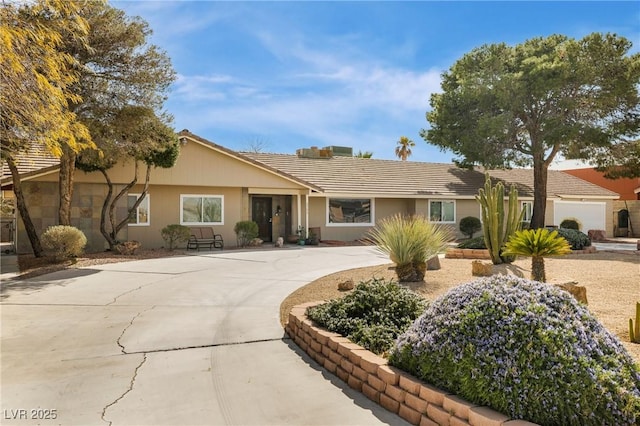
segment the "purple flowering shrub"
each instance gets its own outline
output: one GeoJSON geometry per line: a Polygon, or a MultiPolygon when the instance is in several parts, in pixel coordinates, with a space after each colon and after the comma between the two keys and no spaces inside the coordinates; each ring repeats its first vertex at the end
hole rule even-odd
{"type": "Polygon", "coordinates": [[[432,303],[404,334],[400,335],[390,357],[390,363],[436,386],[449,391],[471,402],[488,406],[509,416],[547,425],[634,425],[640,422],[640,370],[617,338],[605,329],[586,307],[580,304],[568,293],[547,284],[501,275],[479,280],[456,287],[432,303]]]}

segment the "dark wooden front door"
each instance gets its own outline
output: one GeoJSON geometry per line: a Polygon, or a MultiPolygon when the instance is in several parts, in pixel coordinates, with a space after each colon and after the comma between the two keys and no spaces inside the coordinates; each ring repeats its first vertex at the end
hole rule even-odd
{"type": "Polygon", "coordinates": [[[252,220],[258,224],[259,238],[266,242],[272,242],[272,199],[269,197],[252,197],[252,220]]]}

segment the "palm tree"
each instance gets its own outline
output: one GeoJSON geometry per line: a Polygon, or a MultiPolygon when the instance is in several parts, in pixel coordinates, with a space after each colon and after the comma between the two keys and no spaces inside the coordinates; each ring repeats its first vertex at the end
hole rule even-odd
{"type": "Polygon", "coordinates": [[[355,155],[354,153],[354,157],[359,158],[363,158],[367,159],[372,158],[373,154],[373,152],[367,151],[362,152],[364,151],[359,150],[355,155]]]}
{"type": "Polygon", "coordinates": [[[401,159],[402,161],[406,161],[408,157],[412,154],[411,147],[415,147],[415,143],[410,139],[405,136],[401,136],[399,140],[395,149],[395,153],[397,157],[401,159]]]}
{"type": "Polygon", "coordinates": [[[531,278],[537,281],[546,282],[546,276],[544,262],[544,256],[556,256],[571,253],[571,248],[567,240],[558,235],[557,231],[550,232],[547,228],[539,228],[534,230],[529,229],[516,232],[505,245],[502,254],[509,256],[527,256],[532,257],[532,265],[531,278]]]}

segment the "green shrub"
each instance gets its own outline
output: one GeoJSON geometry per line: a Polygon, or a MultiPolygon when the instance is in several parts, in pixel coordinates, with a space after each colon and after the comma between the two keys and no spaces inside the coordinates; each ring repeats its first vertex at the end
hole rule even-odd
{"type": "Polygon", "coordinates": [[[163,239],[167,245],[169,250],[172,250],[176,247],[177,243],[184,242],[188,241],[190,237],[190,231],[189,227],[183,225],[175,224],[170,224],[165,227],[161,230],[161,234],[163,239]]]}
{"type": "Polygon", "coordinates": [[[380,221],[376,227],[369,232],[371,239],[377,246],[378,250],[388,255],[392,262],[396,263],[396,273],[400,282],[408,282],[423,281],[426,270],[426,261],[444,251],[447,243],[451,238],[451,233],[449,228],[434,224],[422,216],[406,216],[397,214],[380,221]]]}
{"type": "Polygon", "coordinates": [[[258,237],[259,231],[257,222],[252,221],[241,221],[237,222],[234,228],[237,238],[238,246],[243,247],[247,246],[253,239],[258,237]]]}
{"type": "Polygon", "coordinates": [[[578,231],[581,229],[580,223],[577,219],[573,218],[565,218],[560,224],[559,228],[572,229],[578,231]]]}
{"type": "Polygon", "coordinates": [[[59,225],[47,228],[41,237],[41,243],[43,248],[57,258],[61,259],[65,259],[78,256],[82,254],[87,243],[87,239],[84,233],[75,227],[59,225]]]}
{"type": "Polygon", "coordinates": [[[316,324],[330,331],[339,333],[375,353],[382,354],[389,350],[393,345],[397,336],[409,327],[412,322],[422,313],[426,305],[425,299],[392,281],[374,280],[359,283],[354,290],[343,298],[334,300],[324,304],[309,308],[306,313],[316,324]]]}
{"type": "Polygon", "coordinates": [[[585,234],[580,231],[574,229],[568,228],[559,228],[557,230],[558,234],[567,240],[570,245],[572,250],[581,250],[585,247],[591,246],[591,241],[589,237],[585,234]]]}
{"type": "Polygon", "coordinates": [[[483,236],[479,237],[464,241],[458,244],[457,248],[468,249],[487,249],[486,245],[485,240],[483,236]]]}
{"type": "Polygon", "coordinates": [[[640,419],[640,370],[619,340],[602,326],[591,312],[568,293],[556,287],[511,276],[497,275],[456,287],[430,304],[423,315],[400,337],[390,356],[390,363],[432,384],[455,394],[475,404],[486,405],[511,417],[546,425],[635,425],[640,419]]]}
{"type": "Polygon", "coordinates": [[[479,218],[471,216],[468,216],[461,219],[459,226],[460,231],[471,239],[473,239],[473,234],[481,230],[482,228],[481,222],[479,218]]]}

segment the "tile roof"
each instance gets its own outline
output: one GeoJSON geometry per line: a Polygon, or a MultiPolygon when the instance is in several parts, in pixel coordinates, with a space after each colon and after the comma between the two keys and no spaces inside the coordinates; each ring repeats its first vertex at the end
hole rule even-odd
{"type": "MultiPolygon", "coordinates": [[[[484,184],[484,172],[482,168],[471,170],[461,169],[452,164],[370,159],[354,157],[310,158],[301,158],[296,155],[243,152],[242,154],[279,171],[311,183],[327,193],[342,193],[384,196],[410,196],[473,197],[484,184]]],[[[613,198],[618,194],[559,171],[548,170],[548,196],[570,195],[576,196],[613,198]]],[[[510,170],[489,170],[491,177],[506,184],[515,183],[521,197],[533,197],[533,169],[514,169],[510,170]]]]}
{"type": "MultiPolygon", "coordinates": [[[[21,153],[16,156],[16,163],[19,173],[22,175],[59,165],[60,159],[50,154],[43,145],[38,145],[34,144],[25,152],[21,153]]],[[[0,176],[3,181],[7,178],[11,179],[11,173],[5,161],[0,161],[0,176]]]]}

